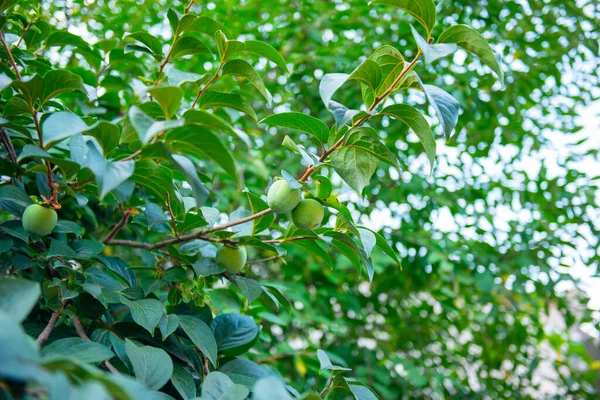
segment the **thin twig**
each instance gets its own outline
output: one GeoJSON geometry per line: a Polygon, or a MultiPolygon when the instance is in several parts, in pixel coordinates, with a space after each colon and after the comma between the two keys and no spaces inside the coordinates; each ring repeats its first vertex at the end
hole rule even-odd
{"type": "Polygon", "coordinates": [[[0,41],[2,44],[8,56],[10,62],[12,66],[15,71],[16,77],[20,80],[22,79],[16,63],[5,39],[3,31],[0,31],[0,41]]]}
{"type": "Polygon", "coordinates": [[[265,262],[279,259],[285,257],[283,256],[285,255],[282,254],[278,255],[262,259],[260,259],[248,261],[247,262],[246,264],[254,264],[261,263],[265,262]]]}
{"type": "Polygon", "coordinates": [[[23,31],[17,42],[15,43],[15,47],[18,47],[30,29],[32,25],[36,22],[37,22],[37,19],[33,20],[33,18],[28,25],[23,31]]]}
{"type": "Polygon", "coordinates": [[[210,373],[209,362],[208,358],[202,353],[203,363],[203,370],[205,377],[210,373]]]}
{"type": "Polygon", "coordinates": [[[125,210],[127,211],[122,211],[122,216],[121,220],[117,223],[105,238],[101,240],[102,243],[106,244],[117,235],[118,232],[125,226],[128,221],[128,220],[131,215],[131,211],[129,210],[125,210]]]}
{"type": "Polygon", "coordinates": [[[60,316],[64,310],[64,306],[58,311],[53,312],[49,321],[47,325],[37,338],[36,341],[39,346],[43,345],[48,339],[56,325],[60,316]]]}
{"type": "Polygon", "coordinates": [[[198,93],[191,106],[191,109],[195,108],[196,105],[201,95],[204,93],[211,83],[217,79],[220,72],[223,66],[223,62],[221,62],[215,73],[205,85],[202,89],[200,89],[198,93]]]}
{"type": "Polygon", "coordinates": [[[195,1],[196,0],[190,0],[190,1],[187,7],[185,8],[184,13],[187,14],[193,5],[195,1]]]}
{"type": "Polygon", "coordinates": [[[326,386],[319,394],[321,397],[325,393],[330,389],[333,382],[333,378],[334,376],[333,370],[326,386]]]}
{"type": "MultiPolygon", "coordinates": [[[[90,339],[85,332],[83,327],[78,317],[74,315],[71,319],[78,335],[78,336],[86,340],[91,341],[90,339]]],[[[100,362],[100,365],[104,366],[107,369],[112,373],[116,375],[120,374],[118,370],[107,360],[100,362]]]]}
{"type": "Polygon", "coordinates": [[[13,146],[7,131],[4,128],[0,127],[0,140],[2,140],[4,146],[10,159],[15,163],[17,163],[17,156],[15,151],[14,146],[13,146]]]}

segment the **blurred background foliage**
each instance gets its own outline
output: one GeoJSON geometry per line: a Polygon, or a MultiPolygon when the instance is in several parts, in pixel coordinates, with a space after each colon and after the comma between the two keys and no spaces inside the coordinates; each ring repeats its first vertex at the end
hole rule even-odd
{"type": "MultiPolygon", "coordinates": [[[[481,32],[500,56],[507,79],[504,88],[481,62],[461,50],[452,57],[418,69],[423,81],[436,84],[460,100],[461,113],[455,134],[448,143],[438,142],[438,161],[431,178],[419,140],[397,121],[385,120],[381,138],[400,156],[400,173],[381,164],[361,200],[345,186],[341,190],[358,224],[380,229],[401,254],[401,269],[384,256],[375,257],[376,274],[373,283],[341,257],[331,269],[299,247],[289,245],[286,263],[275,261],[251,266],[254,274],[282,289],[294,306],[277,314],[263,308],[245,310],[262,321],[261,339],[248,358],[274,367],[300,391],[314,388],[318,364],[313,352],[323,347],[353,369],[356,378],[370,385],[383,398],[534,398],[549,396],[583,398],[592,394],[597,371],[579,327],[595,332],[599,325],[585,305],[589,300],[569,271],[587,265],[595,276],[600,255],[598,248],[598,152],[597,139],[582,134],[581,112],[599,97],[599,64],[600,6],[594,1],[443,0],[438,2],[439,19],[434,38],[447,24],[466,23],[481,32]],[[565,323],[553,331],[550,314],[565,323]]],[[[241,89],[253,102],[259,118],[282,111],[307,112],[332,125],[334,120],[319,98],[318,84],[324,73],[351,72],[361,60],[382,44],[396,45],[409,60],[416,52],[407,15],[392,7],[368,5],[366,1],[319,0],[225,1],[195,3],[193,10],[225,23],[233,38],[262,40],[279,49],[292,71],[289,76],[262,60],[255,65],[274,97],[270,109],[249,84],[241,89]]],[[[171,37],[166,15],[170,2],[151,0],[42,1],[49,22],[91,42],[113,47],[128,32],[149,31],[167,46],[171,37]]],[[[238,119],[236,125],[240,140],[234,141],[242,186],[262,194],[270,177],[283,169],[297,175],[303,168],[300,160],[281,147],[282,134],[246,119],[238,119]]],[[[79,65],[87,61],[52,48],[50,58],[104,88],[98,103],[115,117],[127,113],[127,104],[135,103],[142,80],[155,78],[156,61],[149,56],[123,57],[123,66],[98,78],[79,65]]],[[[210,195],[215,207],[230,213],[244,202],[232,181],[221,172],[220,183],[210,195]]],[[[200,54],[174,62],[176,69],[203,74],[211,66],[208,56],[200,54]]],[[[221,311],[244,311],[243,302],[217,290],[211,293],[212,305],[221,311]]],[[[338,101],[356,109],[362,102],[356,91],[346,87],[337,93],[338,101]]],[[[403,92],[394,95],[397,102],[410,98],[436,121],[420,94],[403,92]]],[[[238,85],[226,77],[214,83],[215,90],[229,91],[238,85]]],[[[115,254],[131,259],[135,250],[114,248],[115,254]]],[[[194,89],[185,92],[192,101],[194,89]]]]}

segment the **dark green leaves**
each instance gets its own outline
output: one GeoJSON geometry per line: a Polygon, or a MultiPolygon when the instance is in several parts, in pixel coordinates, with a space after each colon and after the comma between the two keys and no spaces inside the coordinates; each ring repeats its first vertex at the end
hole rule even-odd
{"type": "Polygon", "coordinates": [[[275,126],[288,128],[311,134],[321,142],[326,142],[329,134],[329,130],[326,124],[318,119],[306,114],[295,112],[287,112],[272,115],[263,119],[259,122],[271,126],[275,126]]]}
{"type": "Polygon", "coordinates": [[[459,46],[477,56],[495,72],[502,84],[504,81],[504,76],[500,65],[492,49],[484,37],[472,28],[466,25],[455,25],[445,30],[438,38],[438,43],[455,43],[459,46]]]}
{"type": "Polygon", "coordinates": [[[84,91],[82,78],[69,71],[63,70],[52,70],[44,75],[44,89],[41,101],[42,105],[49,100],[63,93],[77,90],[84,91]]]}
{"type": "Polygon", "coordinates": [[[221,314],[214,319],[211,325],[217,344],[219,352],[233,356],[241,354],[248,350],[253,344],[257,338],[261,328],[255,323],[252,317],[236,314],[221,314]]]}
{"type": "Polygon", "coordinates": [[[133,368],[137,380],[141,382],[147,387],[152,390],[157,390],[164,386],[169,380],[173,373],[173,364],[171,359],[167,353],[161,349],[149,346],[139,346],[130,340],[126,339],[125,347],[127,356],[133,368]]]}
{"type": "Polygon", "coordinates": [[[203,383],[201,392],[203,400],[245,400],[249,394],[249,390],[245,386],[235,383],[226,375],[217,371],[213,371],[205,379],[203,383]]]}
{"type": "Polygon", "coordinates": [[[192,341],[212,363],[216,368],[217,362],[217,344],[213,335],[213,331],[201,320],[191,316],[183,315],[179,315],[179,322],[180,326],[187,335],[192,341]]]}
{"type": "Polygon", "coordinates": [[[166,119],[171,119],[176,113],[179,108],[183,95],[182,91],[179,87],[175,86],[157,86],[159,87],[154,87],[148,90],[148,92],[153,98],[157,102],[158,102],[164,113],[166,119]]]}
{"type": "Polygon", "coordinates": [[[426,29],[428,39],[431,35],[431,33],[436,22],[436,7],[433,0],[373,0],[372,3],[377,4],[382,4],[394,6],[399,8],[411,15],[426,29]]]}
{"type": "Polygon", "coordinates": [[[150,50],[151,54],[159,55],[162,54],[162,46],[159,40],[155,37],[149,33],[140,31],[141,32],[134,32],[124,37],[127,38],[131,38],[139,42],[143,45],[150,50]]]}
{"type": "Polygon", "coordinates": [[[423,115],[417,110],[415,108],[405,104],[398,104],[396,105],[388,106],[379,113],[382,115],[388,115],[394,118],[402,121],[410,127],[415,132],[424,148],[429,160],[432,171],[435,161],[436,145],[432,130],[423,115]]]}
{"type": "Polygon", "coordinates": [[[133,160],[114,162],[107,161],[92,142],[87,143],[88,152],[86,165],[95,175],[101,198],[102,198],[111,191],[115,189],[133,175],[135,167],[135,162],[133,160]]]}

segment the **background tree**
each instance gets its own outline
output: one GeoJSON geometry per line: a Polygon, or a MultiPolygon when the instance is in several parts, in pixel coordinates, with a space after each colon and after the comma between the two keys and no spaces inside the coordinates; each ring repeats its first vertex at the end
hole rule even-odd
{"type": "Polygon", "coordinates": [[[2,158],[0,247],[4,279],[0,280],[0,378],[7,396],[102,398],[194,397],[269,398],[370,398],[535,397],[550,383],[535,378],[542,368],[552,368],[553,391],[560,396],[588,397],[594,390],[594,360],[566,329],[592,321],[582,291],[565,298],[559,286],[576,287],[568,268],[580,264],[598,266],[595,172],[581,168],[598,154],[579,134],[578,110],[598,97],[598,6],[591,2],[437,2],[437,17],[432,1],[327,2],[323,1],[237,2],[164,4],[152,1],[3,1],[0,58],[2,158]],[[270,213],[266,194],[275,177],[326,205],[323,226],[312,231],[297,231],[290,215],[270,213]],[[57,209],[58,223],[51,234],[40,238],[23,230],[22,214],[35,200],[57,209]],[[241,245],[247,250],[247,264],[240,275],[214,263],[217,250],[241,245]],[[564,315],[566,326],[554,333],[543,327],[549,309],[564,315]],[[429,177],[435,142],[430,123],[437,139],[436,165],[429,177]],[[498,63],[483,38],[488,39],[502,63],[498,63]],[[556,150],[557,136],[567,146],[556,150]]]}

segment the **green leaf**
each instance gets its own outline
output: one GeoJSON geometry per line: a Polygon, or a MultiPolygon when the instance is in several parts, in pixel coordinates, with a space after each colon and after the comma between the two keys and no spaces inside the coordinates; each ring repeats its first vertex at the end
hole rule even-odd
{"type": "Polygon", "coordinates": [[[340,375],[335,378],[333,382],[333,387],[346,389],[348,391],[352,394],[355,400],[378,400],[379,398],[373,391],[372,389],[360,382],[359,382],[352,378],[347,378],[340,375]]]}
{"type": "Polygon", "coordinates": [[[277,50],[267,43],[261,41],[253,40],[245,40],[245,47],[243,51],[256,54],[269,60],[273,62],[287,73],[290,74],[288,69],[285,61],[281,55],[277,50]]]}
{"type": "Polygon", "coordinates": [[[146,32],[141,31],[139,32],[135,32],[127,35],[123,38],[131,38],[143,44],[153,52],[154,54],[158,55],[162,54],[162,45],[159,40],[159,39],[150,34],[146,32]]]}
{"type": "Polygon", "coordinates": [[[319,87],[319,91],[323,102],[328,109],[330,106],[330,101],[336,91],[347,81],[354,80],[359,82],[373,89],[373,90],[377,89],[382,78],[382,72],[381,68],[376,62],[371,59],[367,59],[362,63],[350,74],[334,73],[325,75],[321,81],[319,87]]]}
{"type": "Polygon", "coordinates": [[[189,82],[193,83],[205,78],[207,74],[200,75],[194,73],[181,71],[174,68],[170,68],[167,72],[168,84],[179,86],[184,83],[189,82]]]}
{"type": "Polygon", "coordinates": [[[238,94],[213,91],[207,91],[201,96],[198,104],[200,108],[231,108],[245,113],[252,117],[256,122],[257,118],[257,115],[252,107],[243,97],[238,94]]]}
{"type": "Polygon", "coordinates": [[[187,124],[193,124],[208,127],[206,128],[217,130],[217,131],[226,133],[234,137],[236,134],[232,126],[228,122],[214,114],[201,110],[188,110],[183,116],[187,124]]]}
{"type": "Polygon", "coordinates": [[[135,171],[132,177],[133,181],[139,184],[148,190],[158,199],[162,202],[166,201],[167,197],[167,193],[171,195],[171,198],[174,198],[173,183],[173,176],[170,169],[162,165],[157,165],[153,160],[145,160],[135,163],[135,171]]]}
{"type": "Polygon", "coordinates": [[[244,42],[233,40],[228,40],[226,36],[223,32],[219,30],[215,33],[214,37],[217,47],[218,52],[222,63],[230,58],[229,57],[241,51],[245,48],[244,42]]]}
{"type": "Polygon", "coordinates": [[[34,202],[32,200],[20,187],[12,185],[7,185],[0,188],[0,204],[6,211],[10,212],[13,216],[21,217],[26,208],[34,202]]]}
{"type": "MultiPolygon", "coordinates": [[[[43,372],[39,366],[39,358],[37,345],[23,330],[14,316],[0,311],[0,361],[0,375],[4,379],[27,382],[34,379],[38,379],[43,372]]],[[[2,301],[0,300],[0,307],[2,307],[2,301]]],[[[3,298],[0,293],[0,299],[3,298]]]]}
{"type": "Polygon", "coordinates": [[[4,275],[0,281],[0,313],[4,313],[4,315],[19,322],[23,321],[31,311],[37,302],[41,292],[39,283],[23,279],[12,278],[4,275]]]}
{"type": "Polygon", "coordinates": [[[319,360],[320,364],[320,368],[319,372],[320,374],[327,370],[336,371],[351,371],[351,369],[335,365],[333,365],[329,357],[326,352],[320,349],[318,350],[317,351],[317,356],[319,360]]]}
{"type": "Polygon", "coordinates": [[[186,125],[182,127],[175,129],[166,136],[165,140],[170,143],[173,151],[179,153],[193,156],[199,159],[210,158],[223,168],[228,175],[235,181],[237,180],[237,168],[232,155],[229,150],[220,140],[217,135],[208,130],[192,125],[186,125]]]}
{"type": "Polygon", "coordinates": [[[94,137],[98,142],[102,148],[104,154],[108,154],[118,146],[120,137],[120,132],[118,126],[107,121],[100,121],[91,127],[88,127],[88,130],[83,132],[83,134],[94,137]]]}
{"type": "Polygon", "coordinates": [[[206,377],[201,388],[202,400],[245,400],[249,394],[249,389],[242,385],[236,384],[226,375],[218,371],[214,371],[209,374],[206,377]]]}
{"type": "Polygon", "coordinates": [[[329,129],[325,123],[316,118],[306,114],[295,112],[286,112],[272,115],[263,119],[258,123],[274,126],[292,129],[311,134],[322,143],[326,142],[329,135],[329,129]]]}
{"type": "Polygon", "coordinates": [[[43,78],[37,74],[35,74],[30,76],[24,77],[21,80],[13,81],[12,86],[21,92],[25,101],[26,101],[30,108],[34,108],[35,102],[40,99],[43,94],[45,84],[43,78]]]}
{"type": "Polygon", "coordinates": [[[125,347],[127,355],[131,363],[137,380],[144,384],[148,388],[152,390],[157,390],[163,387],[169,380],[173,373],[173,364],[171,359],[167,353],[161,349],[149,346],[144,346],[138,347],[135,343],[128,339],[126,339],[125,347]]]}
{"type": "Polygon", "coordinates": [[[164,113],[166,119],[171,119],[176,113],[180,105],[183,98],[183,92],[179,87],[175,86],[157,86],[159,87],[154,87],[148,90],[148,92],[153,98],[157,102],[158,102],[164,113]]]}
{"type": "Polygon", "coordinates": [[[95,363],[110,359],[116,355],[107,347],[99,343],[77,337],[71,337],[57,340],[42,348],[41,353],[44,361],[48,361],[56,358],[67,357],[75,359],[79,362],[88,363],[95,363]]]}
{"type": "Polygon", "coordinates": [[[292,397],[286,388],[281,378],[274,376],[263,378],[257,381],[253,389],[253,400],[269,400],[273,399],[284,400],[292,400],[292,397]]]}
{"type": "Polygon", "coordinates": [[[401,9],[409,14],[426,29],[428,38],[430,37],[436,22],[436,6],[433,0],[374,0],[370,3],[389,5],[397,7],[401,9]]]}
{"type": "Polygon", "coordinates": [[[163,303],[158,300],[152,299],[147,299],[131,301],[123,296],[120,296],[121,302],[129,307],[133,320],[149,332],[154,337],[154,331],[157,325],[161,320],[164,313],[163,307],[163,303]]]}
{"type": "Polygon", "coordinates": [[[76,134],[83,132],[89,129],[86,123],[78,116],[69,112],[56,112],[47,117],[42,124],[42,134],[45,146],[48,147],[76,134]]]}
{"type": "Polygon", "coordinates": [[[235,383],[243,385],[251,389],[255,385],[257,381],[268,376],[268,372],[262,367],[252,361],[242,358],[238,358],[228,362],[220,368],[220,371],[226,374],[235,383]]]}
{"type": "MultiPolygon", "coordinates": [[[[274,216],[272,212],[262,217],[253,220],[253,224],[252,235],[257,234],[270,227],[274,220],[274,216]]],[[[260,197],[247,191],[246,193],[249,201],[252,213],[254,214],[267,209],[269,207],[267,203],[263,201],[260,197]]]]}
{"type": "Polygon", "coordinates": [[[165,341],[179,326],[179,319],[177,315],[173,314],[164,314],[159,322],[158,326],[161,332],[162,340],[165,341]]]}
{"type": "Polygon", "coordinates": [[[83,82],[80,76],[76,75],[69,71],[65,70],[51,70],[44,75],[44,89],[41,102],[43,104],[49,100],[65,92],[78,90],[79,91],[84,91],[83,82]]]}
{"type": "Polygon", "coordinates": [[[135,165],[135,161],[133,160],[114,162],[106,161],[96,147],[92,142],[88,142],[88,157],[86,165],[95,175],[101,198],[103,198],[110,192],[115,189],[134,174],[135,165]]]}
{"type": "Polygon", "coordinates": [[[236,284],[242,292],[247,299],[248,303],[251,303],[262,295],[263,292],[261,286],[257,281],[238,275],[233,275],[236,284]]]}
{"type": "Polygon", "coordinates": [[[98,241],[92,240],[74,240],[71,245],[76,254],[76,258],[83,259],[88,259],[97,255],[104,250],[104,244],[98,241]]]}
{"type": "Polygon", "coordinates": [[[7,10],[11,7],[19,2],[19,0],[1,0],[0,3],[0,13],[2,13],[7,10]]]}
{"type": "MultiPolygon", "coordinates": [[[[401,261],[398,257],[397,252],[393,249],[385,238],[379,233],[371,230],[376,238],[376,246],[391,258],[399,265],[401,265],[401,261]]],[[[367,228],[361,227],[360,229],[369,229],[367,228]]]]}
{"type": "Polygon", "coordinates": [[[396,156],[377,138],[377,133],[372,127],[357,127],[349,131],[344,142],[341,147],[350,146],[360,148],[370,153],[374,157],[399,169],[399,165],[396,156]]]}
{"type": "Polygon", "coordinates": [[[179,364],[175,363],[174,364],[173,374],[171,378],[171,382],[177,391],[181,396],[185,400],[190,400],[196,397],[196,388],[192,374],[179,364]]]}
{"type": "Polygon", "coordinates": [[[231,75],[241,77],[248,80],[263,96],[270,106],[272,99],[271,93],[266,88],[262,79],[253,67],[246,61],[240,59],[236,59],[227,62],[222,69],[222,75],[231,75]]]}
{"type": "Polygon", "coordinates": [[[212,37],[219,31],[225,32],[226,35],[230,36],[231,34],[227,28],[223,24],[205,16],[199,16],[191,14],[187,14],[181,18],[174,36],[179,37],[185,34],[196,32],[206,34],[212,37]]]}
{"type": "Polygon", "coordinates": [[[359,237],[365,251],[367,257],[370,257],[373,249],[375,247],[377,239],[372,231],[368,229],[362,228],[357,228],[358,234],[359,232],[359,237]]]}
{"type": "Polygon", "coordinates": [[[428,100],[436,112],[442,124],[446,140],[449,140],[452,133],[457,124],[460,106],[460,103],[444,90],[436,86],[427,84],[422,86],[428,100]]]}
{"type": "Polygon", "coordinates": [[[455,43],[459,46],[477,56],[494,71],[503,85],[504,82],[504,77],[502,69],[496,57],[494,52],[484,37],[474,29],[466,25],[454,25],[445,30],[438,38],[438,43],[455,43]]]}
{"type": "Polygon", "coordinates": [[[416,42],[418,46],[421,50],[424,58],[427,63],[431,63],[439,59],[443,58],[456,52],[458,48],[457,44],[452,43],[430,44],[421,36],[415,28],[411,24],[411,30],[416,42]]]}
{"type": "Polygon", "coordinates": [[[198,348],[210,361],[216,368],[217,362],[217,349],[218,347],[216,339],[208,325],[198,318],[186,315],[179,315],[180,326],[187,335],[198,348]]]}
{"type": "Polygon", "coordinates": [[[402,121],[412,129],[418,137],[422,144],[429,159],[431,170],[433,171],[435,161],[436,149],[436,143],[431,129],[428,123],[421,113],[413,107],[405,104],[397,104],[385,108],[379,113],[382,115],[388,115],[402,121]]]}
{"type": "Polygon", "coordinates": [[[145,113],[139,108],[133,105],[130,109],[128,114],[131,124],[137,132],[140,139],[143,144],[148,144],[155,136],[161,132],[169,130],[183,125],[185,121],[183,120],[156,121],[145,113]]]}
{"type": "Polygon", "coordinates": [[[205,186],[203,185],[198,176],[195,165],[191,160],[184,156],[173,154],[172,157],[173,161],[178,168],[185,176],[192,189],[192,190],[196,204],[199,207],[204,204],[208,197],[209,193],[205,186]]]}
{"type": "Polygon", "coordinates": [[[198,39],[193,37],[182,37],[176,41],[171,51],[171,60],[174,60],[180,57],[197,54],[207,54],[212,55],[212,53],[208,46],[198,39]]]}
{"type": "Polygon", "coordinates": [[[257,339],[260,331],[260,327],[255,322],[252,317],[238,314],[220,314],[212,321],[211,325],[218,348],[219,352],[229,356],[235,356],[246,352],[254,343],[257,339]]]}
{"type": "Polygon", "coordinates": [[[313,255],[324,261],[326,267],[332,268],[333,266],[331,259],[328,253],[314,240],[300,240],[296,241],[291,241],[282,243],[283,248],[292,247],[297,247],[308,253],[313,255]]]}
{"type": "Polygon", "coordinates": [[[386,45],[376,49],[370,58],[380,66],[382,73],[382,78],[380,83],[374,93],[378,96],[382,96],[387,91],[391,88],[393,84],[400,75],[404,69],[405,65],[404,59],[399,51],[393,47],[386,45]]]}

